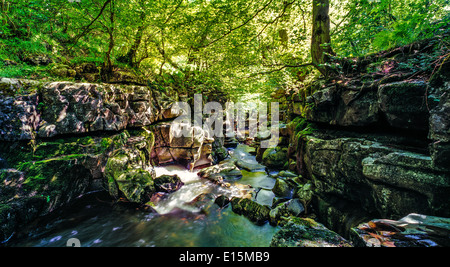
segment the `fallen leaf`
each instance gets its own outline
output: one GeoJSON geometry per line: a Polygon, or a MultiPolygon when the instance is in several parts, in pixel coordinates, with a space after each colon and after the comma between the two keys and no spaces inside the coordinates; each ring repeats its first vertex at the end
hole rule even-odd
{"type": "Polygon", "coordinates": [[[396,247],[394,243],[395,242],[389,241],[384,241],[386,242],[382,242],[381,245],[385,247],[396,247]]]}

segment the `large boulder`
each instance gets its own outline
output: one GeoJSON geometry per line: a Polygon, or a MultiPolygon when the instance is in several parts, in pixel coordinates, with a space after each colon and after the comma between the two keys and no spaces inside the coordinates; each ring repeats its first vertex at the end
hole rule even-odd
{"type": "Polygon", "coordinates": [[[149,171],[139,168],[134,167],[129,169],[128,167],[122,165],[123,169],[115,168],[111,166],[115,164],[119,164],[129,160],[122,157],[114,157],[109,159],[106,169],[106,177],[108,181],[109,190],[111,195],[117,198],[123,196],[129,201],[134,203],[143,204],[149,201],[151,197],[156,191],[153,179],[154,179],[154,175],[149,171]],[[114,168],[114,171],[110,170],[114,168]]]}
{"type": "Polygon", "coordinates": [[[328,229],[320,223],[318,223],[311,219],[305,218],[293,218],[275,234],[270,245],[272,247],[352,247],[351,243],[346,240],[334,232],[328,229]]]}
{"type": "Polygon", "coordinates": [[[42,122],[38,132],[39,137],[51,137],[62,134],[77,134],[89,132],[104,131],[119,131],[131,127],[145,126],[149,125],[156,120],[159,111],[150,101],[152,97],[151,91],[143,87],[134,87],[130,94],[120,87],[109,85],[81,84],[62,82],[56,82],[44,87],[41,91],[42,98],[41,102],[41,106],[45,107],[42,113],[42,122]]]}
{"type": "Polygon", "coordinates": [[[151,131],[155,134],[155,145],[151,156],[153,161],[158,165],[166,164],[176,162],[182,164],[184,164],[191,169],[198,166],[212,165],[213,160],[211,155],[212,153],[212,145],[215,140],[208,136],[208,133],[199,127],[193,127],[189,124],[185,124],[164,122],[165,123],[158,123],[150,126],[151,131]]]}
{"type": "Polygon", "coordinates": [[[306,100],[306,104],[315,107],[307,110],[304,114],[309,121],[334,125],[359,127],[372,125],[376,123],[383,124],[387,127],[392,127],[404,129],[411,129],[426,132],[428,131],[428,119],[430,115],[429,109],[432,109],[436,104],[432,101],[427,102],[426,94],[429,86],[426,82],[419,80],[414,80],[398,81],[389,83],[389,79],[382,79],[377,82],[362,82],[356,79],[345,83],[340,83],[330,84],[325,88],[321,88],[306,100]]]}
{"type": "Polygon", "coordinates": [[[154,173],[150,164],[149,151],[152,144],[151,136],[144,130],[134,130],[134,136],[130,136],[127,132],[106,137],[78,137],[48,140],[37,140],[30,144],[14,142],[0,142],[0,155],[3,160],[4,169],[0,169],[0,239],[5,240],[14,232],[32,221],[69,205],[76,199],[91,191],[103,190],[107,187],[112,196],[125,197],[130,201],[139,203],[144,202],[149,194],[154,191],[152,184],[154,173]]]}
{"type": "Polygon", "coordinates": [[[449,215],[449,202],[450,182],[448,172],[442,169],[434,167],[431,157],[418,153],[405,151],[387,146],[377,142],[353,138],[339,138],[323,139],[310,136],[305,143],[304,161],[307,169],[313,180],[316,193],[323,195],[333,195],[357,203],[368,212],[376,212],[385,218],[390,218],[412,213],[423,212],[444,217],[449,215]]]}

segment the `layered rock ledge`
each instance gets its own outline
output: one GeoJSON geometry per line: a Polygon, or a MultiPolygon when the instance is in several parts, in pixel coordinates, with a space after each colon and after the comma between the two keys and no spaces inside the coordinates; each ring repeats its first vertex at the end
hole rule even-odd
{"type": "Polygon", "coordinates": [[[167,179],[163,177],[159,181],[152,166],[172,162],[178,162],[190,167],[198,165],[210,165],[212,161],[211,153],[214,139],[209,138],[202,129],[192,129],[192,137],[176,137],[172,134],[176,130],[169,121],[180,115],[172,106],[178,99],[178,95],[172,92],[163,93],[144,86],[60,82],[42,83],[34,81],[1,78],[0,84],[0,241],[6,240],[23,226],[40,217],[71,204],[73,200],[91,192],[106,191],[114,198],[142,205],[149,201],[153,195],[161,191],[176,190],[184,184],[175,181],[162,183],[167,179]]]}

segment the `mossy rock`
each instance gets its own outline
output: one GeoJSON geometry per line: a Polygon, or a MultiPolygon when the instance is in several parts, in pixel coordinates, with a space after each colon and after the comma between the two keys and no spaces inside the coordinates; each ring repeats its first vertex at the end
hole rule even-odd
{"type": "Polygon", "coordinates": [[[282,148],[279,147],[275,148],[270,148],[265,151],[262,157],[262,162],[266,167],[276,169],[282,169],[288,161],[288,149],[286,148],[282,148]]]}
{"type": "Polygon", "coordinates": [[[293,189],[285,179],[279,178],[276,181],[274,186],[272,190],[275,195],[279,197],[288,198],[292,198],[293,193],[293,189]]]}
{"type": "Polygon", "coordinates": [[[271,243],[271,247],[351,247],[352,244],[339,235],[323,226],[322,224],[318,223],[311,219],[307,218],[292,218],[289,222],[278,231],[274,236],[271,243]]]}
{"type": "Polygon", "coordinates": [[[154,174],[133,164],[129,156],[125,154],[119,154],[108,159],[105,170],[105,176],[110,195],[116,198],[124,197],[129,201],[135,203],[145,203],[149,201],[150,197],[156,190],[154,180],[154,174]]]}
{"type": "Polygon", "coordinates": [[[22,163],[17,170],[24,172],[26,175],[26,179],[24,183],[25,189],[31,191],[35,190],[42,193],[48,190],[61,190],[61,187],[69,187],[66,183],[72,179],[76,180],[79,177],[74,174],[80,173],[74,169],[79,168],[81,169],[83,161],[86,157],[86,155],[81,154],[77,155],[71,155],[58,158],[39,161],[22,163]]]}
{"type": "Polygon", "coordinates": [[[133,170],[125,172],[115,179],[115,181],[118,187],[118,190],[123,193],[124,197],[131,202],[136,203],[145,203],[149,201],[152,194],[156,192],[155,186],[152,174],[146,170],[140,169],[133,169],[133,170]]]}
{"type": "Polygon", "coordinates": [[[69,66],[61,64],[56,64],[51,68],[50,72],[54,75],[64,78],[74,78],[77,74],[78,73],[69,66]]]}
{"type": "Polygon", "coordinates": [[[17,169],[21,163],[37,161],[73,155],[97,155],[105,153],[113,147],[114,139],[107,137],[95,137],[87,136],[83,137],[63,138],[49,141],[47,140],[33,140],[30,142],[0,142],[0,156],[7,161],[9,167],[17,169]]]}
{"type": "Polygon", "coordinates": [[[157,191],[159,192],[172,193],[176,191],[181,188],[184,184],[178,175],[172,175],[174,176],[168,175],[164,175],[154,179],[156,190],[157,191]]]}
{"type": "Polygon", "coordinates": [[[243,215],[249,219],[253,222],[258,225],[262,225],[268,221],[270,217],[269,215],[270,211],[270,208],[249,199],[238,198],[234,197],[231,201],[233,213],[234,212],[238,214],[243,215]]]}

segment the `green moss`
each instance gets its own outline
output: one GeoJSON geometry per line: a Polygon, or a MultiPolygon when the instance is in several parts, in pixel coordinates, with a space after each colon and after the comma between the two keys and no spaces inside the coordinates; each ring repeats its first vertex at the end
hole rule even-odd
{"type": "Polygon", "coordinates": [[[314,228],[319,227],[319,224],[315,221],[312,219],[308,218],[304,218],[296,217],[292,216],[290,219],[293,223],[307,227],[314,228]]]}
{"type": "Polygon", "coordinates": [[[112,139],[115,146],[115,147],[119,147],[124,145],[126,144],[128,140],[131,136],[129,132],[125,130],[120,134],[113,137],[113,139],[112,139]]]}
{"type": "Polygon", "coordinates": [[[82,159],[86,156],[82,154],[80,155],[70,155],[58,158],[39,161],[33,162],[25,162],[18,164],[17,169],[22,172],[26,173],[26,179],[24,183],[25,188],[24,189],[28,191],[33,191],[42,192],[48,189],[49,183],[55,183],[62,174],[66,173],[69,168],[73,167],[74,160],[82,159]]]}
{"type": "Polygon", "coordinates": [[[233,212],[240,214],[245,216],[257,224],[261,225],[268,221],[270,217],[270,208],[262,205],[249,199],[236,198],[232,198],[231,203],[233,212]]]}
{"type": "Polygon", "coordinates": [[[71,155],[84,155],[91,154],[95,155],[104,153],[113,146],[114,140],[108,137],[104,138],[94,138],[89,136],[87,137],[80,137],[60,139],[49,141],[38,140],[27,143],[22,142],[10,143],[6,142],[0,144],[0,153],[2,157],[7,160],[10,167],[13,168],[17,168],[22,163],[27,162],[42,161],[47,159],[58,158],[71,155]]]}
{"type": "Polygon", "coordinates": [[[103,138],[101,142],[101,148],[105,150],[109,148],[113,145],[114,141],[110,138],[103,138]]]}

